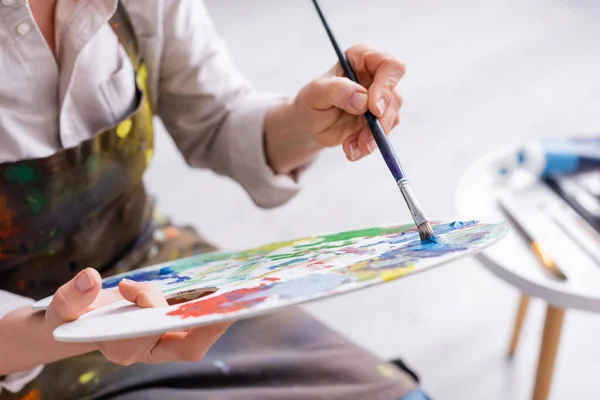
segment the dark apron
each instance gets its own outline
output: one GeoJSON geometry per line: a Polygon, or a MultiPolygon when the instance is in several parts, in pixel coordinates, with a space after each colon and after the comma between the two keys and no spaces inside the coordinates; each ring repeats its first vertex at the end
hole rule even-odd
{"type": "MultiPolygon", "coordinates": [[[[147,84],[148,73],[139,52],[133,28],[121,4],[110,23],[125,48],[134,67],[138,89],[136,107],[124,121],[73,148],[66,149],[46,158],[0,164],[0,289],[37,299],[46,297],[84,268],[93,267],[105,276],[215,249],[190,227],[177,227],[156,213],[142,182],[142,176],[152,157],[153,149],[152,107],[147,84]]],[[[223,400],[246,399],[365,399],[396,400],[415,389],[416,384],[413,378],[392,364],[381,361],[297,309],[290,309],[265,316],[238,322],[213,346],[204,360],[198,363],[166,363],[155,365],[137,364],[125,367],[111,363],[98,353],[92,353],[47,365],[38,377],[17,394],[2,391],[0,400],[81,399],[214,399],[223,400]]]]}

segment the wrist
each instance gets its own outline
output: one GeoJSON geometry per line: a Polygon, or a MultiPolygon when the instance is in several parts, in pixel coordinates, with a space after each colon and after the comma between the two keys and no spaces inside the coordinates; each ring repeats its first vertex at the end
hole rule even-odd
{"type": "Polygon", "coordinates": [[[290,99],[269,109],[265,116],[264,131],[264,149],[267,162],[276,174],[293,175],[295,171],[303,167],[311,161],[323,147],[318,142],[315,136],[306,126],[306,122],[302,117],[294,100],[290,99]]]}
{"type": "Polygon", "coordinates": [[[63,343],[55,341],[53,335],[54,327],[46,321],[43,312],[35,312],[29,307],[23,307],[12,312],[0,319],[0,347],[3,357],[0,358],[0,375],[8,375],[22,371],[26,371],[39,365],[48,364],[66,358],[94,351],[97,347],[93,344],[77,344],[63,343]]]}

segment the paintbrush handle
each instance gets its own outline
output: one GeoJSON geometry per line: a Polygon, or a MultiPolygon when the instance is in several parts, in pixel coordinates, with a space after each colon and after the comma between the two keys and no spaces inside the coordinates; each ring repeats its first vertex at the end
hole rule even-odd
{"type": "MultiPolygon", "coordinates": [[[[376,116],[367,110],[364,116],[385,162],[397,183],[406,179],[405,175],[398,158],[385,132],[376,116]]],[[[341,50],[321,10],[317,0],[312,1],[322,22],[328,36],[333,46],[342,68],[345,74],[348,78],[356,83],[360,84],[354,71],[345,54],[341,50]]]]}
{"type": "MultiPolygon", "coordinates": [[[[365,118],[367,122],[383,158],[394,178],[398,184],[406,178],[403,171],[395,151],[378,119],[372,112],[367,110],[365,114],[365,118]]],[[[346,76],[353,81],[360,84],[356,75],[346,56],[337,43],[321,9],[317,0],[313,0],[313,2],[329,38],[346,76]]]]}
{"type": "Polygon", "coordinates": [[[404,172],[393,147],[383,129],[378,119],[369,111],[364,115],[383,158],[394,178],[397,182],[406,179],[404,172]]]}

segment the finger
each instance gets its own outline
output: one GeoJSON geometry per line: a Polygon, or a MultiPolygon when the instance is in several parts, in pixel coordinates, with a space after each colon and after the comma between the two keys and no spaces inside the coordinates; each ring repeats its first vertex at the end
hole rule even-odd
{"type": "MultiPolygon", "coordinates": [[[[383,117],[379,119],[379,121],[385,133],[389,134],[394,127],[399,124],[400,116],[400,110],[402,103],[402,97],[397,93],[395,93],[392,100],[383,117]]],[[[359,132],[357,140],[357,144],[362,156],[368,155],[372,153],[377,149],[377,145],[370,129],[364,129],[359,132]]]]}
{"type": "MultiPolygon", "coordinates": [[[[357,45],[348,50],[347,55],[357,74],[362,76],[369,75],[373,77],[373,80],[369,87],[369,110],[378,117],[382,117],[393,98],[396,87],[400,79],[404,76],[406,68],[404,64],[396,58],[363,45],[357,45]]],[[[362,82],[359,77],[359,83],[368,86],[362,82]]]]}
{"type": "Polygon", "coordinates": [[[323,111],[335,107],[339,108],[351,114],[358,115],[364,114],[367,110],[368,94],[367,89],[360,85],[344,77],[323,77],[314,81],[306,87],[305,93],[306,99],[306,104],[313,109],[323,111]]]}
{"type": "Polygon", "coordinates": [[[117,301],[123,300],[123,298],[118,290],[101,290],[96,298],[91,305],[87,308],[87,312],[94,310],[117,301]]]}
{"type": "Polygon", "coordinates": [[[52,323],[57,325],[74,320],[86,312],[86,309],[93,303],[101,289],[101,279],[100,275],[95,269],[87,268],[80,272],[71,280],[59,288],[56,292],[46,312],[46,318],[52,320],[52,323]]]}
{"type": "MultiPolygon", "coordinates": [[[[358,141],[359,134],[363,128],[361,127],[360,129],[347,137],[346,137],[342,143],[342,148],[348,160],[353,161],[357,161],[362,157],[362,153],[358,147],[358,141]]],[[[365,124],[362,126],[366,126],[366,122],[365,124]]]]}
{"type": "Polygon", "coordinates": [[[169,306],[164,296],[160,290],[151,284],[135,282],[124,278],[119,284],[119,292],[124,299],[136,304],[140,307],[149,308],[162,307],[169,306]]]}
{"type": "MultiPolygon", "coordinates": [[[[395,93],[383,116],[378,119],[385,133],[389,134],[394,127],[399,124],[400,116],[400,110],[402,103],[402,97],[397,93],[395,93]]],[[[366,151],[368,146],[371,151],[369,154],[374,150],[376,145],[373,138],[371,130],[364,130],[358,138],[359,147],[362,152],[366,151]],[[365,146],[359,146],[365,142],[365,146]]]]}
{"type": "Polygon", "coordinates": [[[153,349],[148,353],[146,362],[155,363],[169,361],[184,361],[195,362],[201,360],[209,349],[225,332],[234,322],[225,322],[194,329],[187,332],[174,332],[165,334],[153,349]]]}

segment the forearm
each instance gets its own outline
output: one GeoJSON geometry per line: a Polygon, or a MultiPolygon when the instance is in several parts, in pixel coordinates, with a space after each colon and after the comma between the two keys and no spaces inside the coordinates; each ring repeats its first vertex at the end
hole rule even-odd
{"type": "Polygon", "coordinates": [[[304,121],[298,119],[298,114],[294,109],[294,103],[290,100],[279,105],[272,107],[267,113],[265,117],[264,129],[265,141],[264,145],[266,157],[269,164],[275,173],[287,175],[306,165],[315,157],[322,147],[316,142],[312,136],[304,133],[304,121]]]}
{"type": "Polygon", "coordinates": [[[94,350],[94,344],[69,344],[55,341],[52,335],[52,330],[44,322],[44,313],[35,312],[28,307],[22,307],[0,319],[0,376],[7,375],[31,369],[38,365],[48,364],[66,358],[86,353],[94,350]]]}

